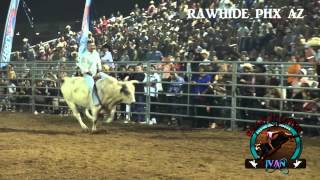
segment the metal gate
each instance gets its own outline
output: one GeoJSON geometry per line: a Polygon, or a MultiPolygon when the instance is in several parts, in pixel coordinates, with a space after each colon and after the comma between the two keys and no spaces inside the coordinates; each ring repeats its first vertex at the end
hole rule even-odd
{"type": "MultiPolygon", "coordinates": [[[[206,65],[201,62],[186,61],[188,62],[113,62],[116,68],[108,73],[116,77],[123,73],[133,74],[127,71],[128,66],[132,67],[142,63],[144,68],[145,80],[141,82],[144,86],[144,92],[136,92],[137,96],[141,95],[143,101],[138,102],[130,107],[123,105],[119,106],[117,113],[125,118],[135,119],[135,115],[142,115],[144,121],[149,122],[154,118],[160,123],[192,122],[195,126],[200,123],[216,123],[227,128],[235,129],[239,126],[243,127],[250,123],[254,123],[261,117],[273,113],[283,116],[292,117],[299,120],[303,127],[320,128],[319,96],[318,77],[315,71],[315,65],[307,63],[298,63],[307,70],[307,74],[288,74],[286,69],[294,63],[284,62],[258,62],[222,61],[213,62],[220,68],[218,72],[204,68],[206,72],[198,72],[197,68],[212,65],[212,61],[206,65]],[[266,72],[243,72],[244,66],[266,67],[266,72]],[[193,78],[203,74],[211,76],[210,82],[200,83],[193,82],[193,78]],[[288,78],[305,79],[294,87],[288,82],[288,78]],[[184,82],[175,82],[165,76],[178,76],[183,78],[184,82]],[[255,82],[243,83],[241,78],[252,77],[255,82]],[[181,91],[173,93],[168,91],[169,87],[181,88],[181,91]],[[156,72],[162,79],[156,82],[151,80],[156,72]],[[207,92],[194,92],[195,87],[199,87],[207,92]],[[156,94],[153,88],[161,83],[162,89],[156,89],[156,94]],[[169,70],[163,70],[164,65],[172,68],[169,70]],[[180,67],[173,71],[172,67],[180,67]],[[224,90],[219,93],[219,88],[224,90]],[[257,89],[262,92],[257,93],[257,89]],[[156,69],[151,71],[152,67],[156,69]]],[[[1,111],[16,111],[20,109],[35,112],[39,107],[48,113],[55,113],[67,110],[59,90],[61,76],[72,76],[77,72],[75,63],[67,62],[19,61],[12,63],[18,79],[12,81],[17,91],[13,93],[9,90],[9,80],[6,69],[2,69],[0,89],[1,111]]]]}

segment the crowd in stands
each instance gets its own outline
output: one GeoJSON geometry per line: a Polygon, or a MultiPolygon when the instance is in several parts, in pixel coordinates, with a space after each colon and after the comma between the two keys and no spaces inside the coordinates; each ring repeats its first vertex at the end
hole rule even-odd
{"type": "MultiPolygon", "coordinates": [[[[287,99],[314,100],[310,102],[297,102],[287,101],[283,104],[277,100],[253,99],[239,98],[239,106],[250,108],[265,108],[276,110],[315,112],[319,113],[319,99],[320,51],[320,2],[307,0],[297,1],[287,0],[281,1],[259,0],[182,0],[178,1],[166,0],[159,2],[151,1],[147,8],[142,8],[135,6],[129,17],[125,18],[120,14],[115,17],[108,18],[104,16],[93,22],[93,27],[89,37],[89,42],[94,42],[101,56],[105,71],[121,79],[127,74],[133,79],[139,80],[142,84],[137,85],[137,102],[145,102],[146,98],[141,92],[149,92],[151,101],[160,104],[151,104],[151,111],[161,113],[186,113],[187,107],[181,106],[166,106],[161,103],[174,102],[178,104],[187,102],[184,93],[192,93],[189,104],[202,106],[187,108],[191,115],[198,116],[230,117],[230,109],[213,108],[221,106],[231,107],[231,87],[233,66],[229,63],[223,63],[224,60],[238,62],[237,72],[246,74],[238,75],[237,80],[238,87],[237,92],[239,96],[280,98],[287,99]],[[258,19],[254,18],[246,19],[187,19],[187,12],[189,8],[197,9],[202,8],[247,8],[251,11],[257,8],[281,8],[284,13],[293,8],[304,8],[304,19],[289,19],[284,17],[280,19],[258,19]],[[290,66],[281,66],[277,64],[266,64],[262,62],[291,62],[290,66]],[[276,74],[292,74],[292,77],[285,77],[282,81],[280,76],[276,74]],[[249,85],[269,85],[275,88],[254,87],[249,85]],[[147,62],[154,62],[151,67],[143,65],[147,62]],[[281,88],[280,85],[299,89],[281,88]],[[147,69],[153,73],[142,73],[147,69]],[[190,76],[187,72],[197,72],[190,76]],[[205,96],[210,94],[218,97],[205,96]],[[252,73],[262,73],[256,76],[252,73]],[[271,77],[265,74],[275,74],[271,77]],[[148,85],[146,79],[151,80],[148,85]]],[[[77,62],[80,33],[75,32],[68,25],[56,40],[47,44],[41,43],[32,48],[26,38],[21,52],[14,55],[13,60],[32,60],[68,62],[77,62]]],[[[192,122],[193,127],[223,126],[227,129],[230,125],[228,121],[201,120],[197,119],[192,122]]],[[[260,112],[251,110],[240,110],[237,119],[255,119],[260,112]]],[[[48,81],[42,85],[40,81],[36,86],[49,87],[57,87],[57,83],[48,81]]],[[[131,107],[133,111],[143,112],[146,105],[141,104],[131,107]]],[[[28,94],[28,88],[17,88],[16,93],[28,94]]],[[[311,117],[303,123],[318,123],[317,117],[311,117]]],[[[145,121],[144,115],[135,115],[134,120],[139,121],[145,121]]],[[[177,117],[168,115],[169,122],[180,121],[177,117]]],[[[58,94],[56,92],[36,91],[40,94],[58,94]]],[[[8,78],[16,81],[8,68],[8,78]]],[[[247,123],[238,123],[239,127],[246,129],[247,123]]],[[[55,74],[54,81],[65,75],[55,74]]],[[[157,119],[158,115],[151,115],[152,119],[157,119]]],[[[30,86],[30,82],[24,82],[25,86],[30,86]]],[[[122,105],[121,109],[125,111],[126,107],[122,105]]]]}

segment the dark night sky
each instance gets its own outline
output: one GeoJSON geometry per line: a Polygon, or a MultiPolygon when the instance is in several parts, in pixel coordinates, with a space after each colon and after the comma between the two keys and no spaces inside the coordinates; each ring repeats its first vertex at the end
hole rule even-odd
{"type": "MultiPolygon", "coordinates": [[[[77,20],[82,21],[83,10],[84,8],[85,0],[25,0],[25,1],[31,10],[34,18],[34,23],[36,27],[40,24],[54,22],[73,22],[77,20]]],[[[126,16],[133,8],[135,3],[139,3],[140,7],[144,7],[148,4],[149,0],[92,0],[91,10],[95,18],[99,17],[103,15],[109,16],[112,12],[115,14],[118,10],[126,16]]],[[[25,25],[29,23],[23,10],[22,5],[22,0],[21,0],[18,12],[17,18],[17,22],[15,32],[19,32],[22,34],[26,34],[33,31],[30,27],[25,25]]],[[[1,41],[0,44],[2,44],[2,37],[7,14],[8,8],[9,8],[10,0],[1,0],[0,5],[0,37],[1,41]]],[[[57,33],[56,31],[51,33],[57,33]]]]}

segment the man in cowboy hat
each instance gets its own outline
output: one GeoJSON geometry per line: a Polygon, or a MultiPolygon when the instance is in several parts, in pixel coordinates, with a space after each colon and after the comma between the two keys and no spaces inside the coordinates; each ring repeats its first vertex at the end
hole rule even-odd
{"type": "Polygon", "coordinates": [[[210,65],[210,60],[208,58],[210,54],[206,49],[202,49],[204,50],[201,50],[200,55],[201,55],[203,59],[203,63],[200,63],[200,65],[207,65],[205,66],[210,65]]]}
{"type": "Polygon", "coordinates": [[[28,52],[31,47],[28,41],[30,41],[26,38],[22,38],[24,39],[21,41],[23,41],[22,50],[22,58],[23,56],[26,60],[28,57],[28,52]]]}
{"type": "MultiPolygon", "coordinates": [[[[243,69],[243,73],[247,73],[245,74],[241,74],[239,80],[239,84],[241,84],[243,85],[239,87],[239,91],[241,96],[250,96],[248,97],[256,96],[255,89],[255,87],[249,86],[249,87],[246,85],[255,85],[255,79],[254,75],[252,75],[254,69],[252,64],[248,63],[244,63],[242,66],[243,69]]],[[[240,107],[244,107],[251,108],[255,106],[255,100],[251,99],[241,98],[240,101],[240,107]]],[[[243,119],[247,119],[251,120],[255,117],[253,117],[253,112],[248,110],[240,110],[240,118],[243,119]]],[[[244,129],[245,131],[247,127],[247,123],[241,122],[239,122],[239,126],[244,129]]]]}

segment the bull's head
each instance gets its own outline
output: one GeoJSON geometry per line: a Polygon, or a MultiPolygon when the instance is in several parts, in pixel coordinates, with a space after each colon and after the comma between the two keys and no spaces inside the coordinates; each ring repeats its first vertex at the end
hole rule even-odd
{"type": "Polygon", "coordinates": [[[121,95],[122,93],[123,98],[122,102],[126,104],[131,104],[136,102],[135,97],[135,88],[134,84],[139,82],[135,80],[127,81],[125,78],[125,81],[121,82],[119,82],[120,86],[121,86],[120,91],[121,95]]]}

